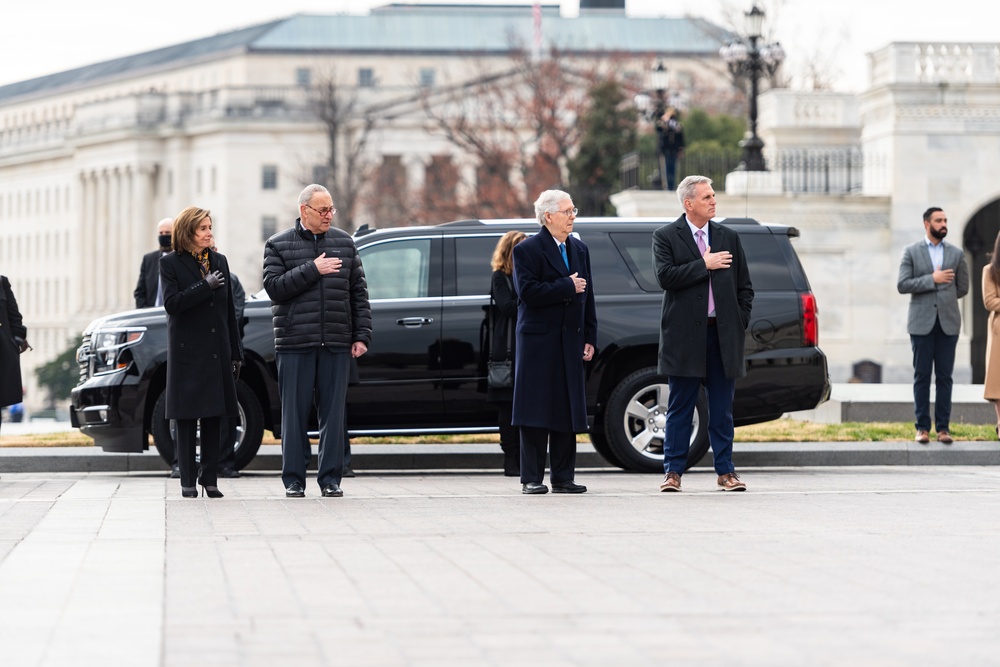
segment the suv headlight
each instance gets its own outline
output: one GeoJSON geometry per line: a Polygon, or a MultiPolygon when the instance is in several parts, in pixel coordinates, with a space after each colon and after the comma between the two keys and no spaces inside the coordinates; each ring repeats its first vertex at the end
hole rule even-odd
{"type": "Polygon", "coordinates": [[[99,374],[122,371],[129,365],[130,359],[129,355],[123,354],[127,349],[139,343],[142,339],[146,330],[145,326],[128,328],[96,330],[91,336],[89,352],[93,360],[93,374],[99,374]]]}

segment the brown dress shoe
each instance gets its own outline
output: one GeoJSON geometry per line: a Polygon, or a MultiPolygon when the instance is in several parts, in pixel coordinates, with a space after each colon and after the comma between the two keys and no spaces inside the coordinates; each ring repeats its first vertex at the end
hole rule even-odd
{"type": "Polygon", "coordinates": [[[661,492],[677,492],[681,491],[681,479],[679,474],[674,472],[669,472],[664,478],[659,487],[661,492]]]}
{"type": "Polygon", "coordinates": [[[734,472],[719,476],[717,482],[719,489],[726,491],[744,491],[747,489],[746,484],[739,480],[739,476],[734,472]]]}
{"type": "Polygon", "coordinates": [[[943,444],[948,445],[953,444],[953,439],[950,435],[948,431],[942,430],[937,432],[937,441],[943,444]]]}
{"type": "Polygon", "coordinates": [[[927,444],[930,442],[929,433],[924,430],[919,430],[916,432],[915,441],[918,443],[923,444],[927,444]]]}

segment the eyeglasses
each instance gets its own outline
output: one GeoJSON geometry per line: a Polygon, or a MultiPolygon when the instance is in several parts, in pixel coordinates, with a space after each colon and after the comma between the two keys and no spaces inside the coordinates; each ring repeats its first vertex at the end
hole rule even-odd
{"type": "Polygon", "coordinates": [[[335,215],[338,209],[334,208],[325,208],[317,209],[307,204],[303,205],[313,210],[319,214],[324,217],[328,215],[335,215]]]}
{"type": "Polygon", "coordinates": [[[556,212],[570,217],[576,217],[578,213],[578,208],[574,208],[565,210],[559,210],[556,212]]]}

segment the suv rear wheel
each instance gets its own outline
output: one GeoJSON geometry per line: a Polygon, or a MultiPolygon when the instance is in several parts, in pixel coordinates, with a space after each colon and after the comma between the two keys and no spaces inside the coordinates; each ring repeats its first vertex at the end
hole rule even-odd
{"type": "MultiPolygon", "coordinates": [[[[602,421],[607,444],[613,455],[626,470],[663,473],[663,440],[669,390],[666,377],[658,373],[656,367],[646,367],[623,378],[611,393],[602,421]]],[[[692,431],[686,468],[695,464],[705,455],[709,446],[707,430],[707,403],[702,391],[698,398],[692,422],[692,431]]]]}
{"type": "MultiPolygon", "coordinates": [[[[239,408],[237,430],[237,442],[235,448],[235,465],[238,470],[244,469],[257,454],[263,438],[263,414],[260,403],[252,390],[243,381],[236,381],[236,388],[239,408]]],[[[165,391],[160,394],[155,403],[151,420],[151,430],[156,448],[162,459],[169,465],[174,461],[175,432],[172,422],[165,417],[165,391]]],[[[198,441],[200,445],[200,431],[198,441]]]]}

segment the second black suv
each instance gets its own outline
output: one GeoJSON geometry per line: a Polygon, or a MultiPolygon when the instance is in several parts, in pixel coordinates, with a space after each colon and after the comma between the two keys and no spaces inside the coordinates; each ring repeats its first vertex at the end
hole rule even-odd
{"type": "MultiPolygon", "coordinates": [[[[533,220],[464,221],[429,227],[409,227],[372,231],[355,237],[367,276],[373,319],[373,344],[358,362],[358,376],[348,393],[348,426],[352,435],[373,435],[496,432],[496,407],[486,402],[485,367],[489,343],[486,323],[492,252],[501,234],[514,228],[533,235],[539,228],[533,220]]],[[[587,369],[587,393],[593,445],[609,462],[628,470],[662,472],[662,441],[668,390],[666,378],[657,373],[658,330],[662,292],[656,283],[651,256],[651,233],[669,219],[578,219],[573,230],[590,248],[598,322],[598,353],[587,369]]],[[[737,230],[747,254],[755,296],[746,345],[747,376],[737,382],[734,415],[737,426],[772,420],[786,412],[814,408],[830,396],[826,358],[818,347],[817,307],[807,279],[790,241],[798,232],[792,227],[760,224],[750,219],[728,219],[721,221],[737,230]]],[[[148,448],[148,433],[165,460],[173,459],[173,446],[164,412],[166,313],[160,308],[120,313],[90,323],[78,354],[82,380],[72,393],[71,416],[74,424],[107,451],[138,452],[148,448]]],[[[245,337],[246,363],[238,385],[242,428],[236,452],[238,467],[245,467],[258,451],[265,428],[280,436],[280,414],[270,303],[262,293],[247,301],[245,337]]],[[[700,460],[708,450],[705,398],[700,399],[695,416],[688,465],[700,460]]]]}

